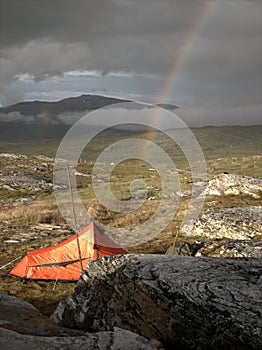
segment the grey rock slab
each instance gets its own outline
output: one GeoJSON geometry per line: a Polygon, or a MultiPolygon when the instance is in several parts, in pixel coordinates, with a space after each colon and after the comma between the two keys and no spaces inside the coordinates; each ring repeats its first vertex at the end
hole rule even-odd
{"type": "Polygon", "coordinates": [[[33,305],[25,301],[19,299],[13,296],[12,296],[5,294],[0,294],[0,308],[1,306],[2,305],[7,306],[13,308],[22,308],[26,309],[37,310],[33,305]]]}
{"type": "Polygon", "coordinates": [[[146,339],[131,332],[117,328],[111,332],[103,332],[71,337],[55,337],[57,336],[45,337],[41,336],[20,334],[14,331],[3,329],[0,328],[0,350],[12,350],[16,349],[23,350],[123,350],[153,350],[158,348],[149,343],[146,339]]]}
{"type": "Polygon", "coordinates": [[[124,255],[112,257],[91,263],[76,286],[74,294],[60,303],[51,318],[60,325],[67,327],[95,331],[112,330],[115,326],[133,331],[147,338],[157,339],[164,344],[166,349],[257,349],[262,346],[261,337],[261,276],[262,268],[260,259],[235,259],[182,257],[163,255],[124,255]]]}

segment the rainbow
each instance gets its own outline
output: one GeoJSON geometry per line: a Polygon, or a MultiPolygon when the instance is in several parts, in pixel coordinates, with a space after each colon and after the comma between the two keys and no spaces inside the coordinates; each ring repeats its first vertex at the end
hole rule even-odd
{"type": "MultiPolygon", "coordinates": [[[[188,32],[185,40],[183,45],[179,49],[176,53],[175,58],[172,64],[164,84],[159,95],[156,100],[156,104],[167,103],[170,95],[180,73],[185,64],[187,58],[194,47],[196,42],[205,26],[207,20],[210,16],[219,0],[209,0],[204,3],[204,7],[200,14],[196,19],[192,26],[188,32]]],[[[157,130],[159,125],[161,122],[161,110],[158,109],[153,112],[151,121],[157,130]]],[[[149,133],[147,139],[154,142],[156,136],[156,132],[152,129],[149,133]]],[[[142,150],[143,154],[147,154],[148,150],[142,150]]]]}
{"type": "Polygon", "coordinates": [[[200,15],[193,24],[188,33],[183,45],[179,49],[178,53],[176,53],[175,58],[167,78],[163,87],[162,88],[158,98],[158,103],[163,103],[167,102],[168,98],[182,69],[188,56],[193,48],[195,43],[197,40],[206,23],[208,18],[213,11],[218,0],[208,0],[205,4],[204,8],[200,15]]]}

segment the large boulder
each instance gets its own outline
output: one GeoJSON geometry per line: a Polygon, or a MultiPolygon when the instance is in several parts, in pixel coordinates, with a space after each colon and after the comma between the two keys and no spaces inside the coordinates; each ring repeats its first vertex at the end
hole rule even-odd
{"type": "Polygon", "coordinates": [[[16,349],[23,350],[92,350],[114,350],[125,349],[132,350],[136,349],[147,350],[153,350],[161,347],[161,343],[154,341],[150,342],[144,338],[127,330],[114,327],[113,331],[99,332],[91,334],[86,332],[68,329],[63,328],[53,323],[47,316],[43,316],[37,309],[30,304],[8,295],[0,294],[0,350],[12,350],[16,349]]]}
{"type": "Polygon", "coordinates": [[[183,257],[163,255],[124,255],[107,258],[91,263],[76,286],[74,294],[60,303],[51,317],[57,324],[67,327],[85,330],[100,331],[112,330],[116,326],[135,332],[147,338],[155,338],[162,342],[166,349],[255,349],[262,347],[261,332],[261,292],[260,287],[262,267],[260,259],[230,259],[183,257]]]}

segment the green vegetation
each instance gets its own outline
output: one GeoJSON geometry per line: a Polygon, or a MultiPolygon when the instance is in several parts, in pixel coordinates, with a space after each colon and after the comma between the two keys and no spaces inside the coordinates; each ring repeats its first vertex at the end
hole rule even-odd
{"type": "MultiPolygon", "coordinates": [[[[222,158],[230,158],[234,157],[241,158],[246,156],[261,155],[262,151],[262,141],[261,137],[262,131],[262,125],[255,126],[236,126],[214,127],[191,128],[200,145],[207,161],[222,158]]],[[[19,142],[19,140],[0,142],[0,152],[7,152],[11,153],[32,155],[37,154],[42,154],[48,156],[55,156],[58,147],[61,140],[61,136],[54,138],[43,138],[39,133],[39,139],[30,140],[29,134],[26,142],[19,142]]],[[[116,141],[130,137],[142,137],[152,140],[152,132],[125,131],[108,129],[102,132],[93,140],[89,143],[89,147],[86,148],[81,157],[85,159],[94,161],[104,148],[116,141]]],[[[182,158],[182,153],[178,151],[178,147],[170,142],[170,140],[165,137],[160,133],[154,133],[154,142],[159,143],[159,145],[169,152],[174,152],[182,158]]]]}

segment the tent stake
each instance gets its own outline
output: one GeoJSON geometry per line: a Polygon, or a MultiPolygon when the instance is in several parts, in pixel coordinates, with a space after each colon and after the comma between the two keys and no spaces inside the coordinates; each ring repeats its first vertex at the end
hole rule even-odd
{"type": "Polygon", "coordinates": [[[60,270],[59,270],[57,274],[57,275],[53,288],[53,292],[55,289],[57,284],[58,278],[58,277],[60,270]]]}
{"type": "Polygon", "coordinates": [[[72,208],[74,223],[76,233],[77,241],[78,252],[79,256],[81,271],[83,271],[83,266],[82,262],[80,246],[79,242],[78,229],[76,220],[75,209],[74,202],[71,185],[70,175],[68,161],[67,164],[67,172],[68,182],[71,199],[72,208]]]}
{"type": "Polygon", "coordinates": [[[173,242],[172,252],[173,256],[175,252],[175,247],[176,243],[179,233],[179,226],[176,226],[176,235],[173,242]]]}
{"type": "Polygon", "coordinates": [[[54,291],[55,290],[57,282],[57,280],[56,278],[52,291],[54,291]]]}

